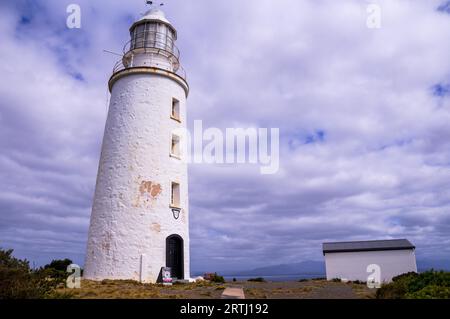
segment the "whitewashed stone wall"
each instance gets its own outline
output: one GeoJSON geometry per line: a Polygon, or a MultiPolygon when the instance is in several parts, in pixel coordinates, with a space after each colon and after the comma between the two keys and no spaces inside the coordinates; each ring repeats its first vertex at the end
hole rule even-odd
{"type": "Polygon", "coordinates": [[[169,156],[171,144],[171,130],[186,125],[186,93],[181,85],[167,77],[150,73],[128,75],[119,79],[113,86],[103,142],[92,212],[84,274],[85,278],[94,280],[113,279],[130,279],[156,282],[161,267],[166,265],[166,239],[169,235],[178,234],[184,239],[184,278],[190,277],[189,258],[188,193],[187,164],[169,156]],[[180,182],[180,201],[182,209],[179,219],[175,221],[170,206],[172,181],[180,182]],[[173,97],[180,101],[181,124],[170,118],[173,97]],[[141,259],[143,259],[142,270],[141,276],[141,259]]]}

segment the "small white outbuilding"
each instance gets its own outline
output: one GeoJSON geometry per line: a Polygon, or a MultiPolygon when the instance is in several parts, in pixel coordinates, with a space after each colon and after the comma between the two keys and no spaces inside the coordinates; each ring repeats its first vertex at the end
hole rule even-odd
{"type": "Polygon", "coordinates": [[[415,246],[406,239],[396,239],[392,240],[355,241],[351,242],[333,242],[323,243],[323,252],[325,259],[327,281],[337,278],[344,280],[349,280],[353,281],[357,280],[365,282],[375,280],[375,282],[389,282],[394,277],[404,273],[413,272],[417,272],[415,252],[415,246]],[[368,280],[370,276],[372,280],[368,280]]]}

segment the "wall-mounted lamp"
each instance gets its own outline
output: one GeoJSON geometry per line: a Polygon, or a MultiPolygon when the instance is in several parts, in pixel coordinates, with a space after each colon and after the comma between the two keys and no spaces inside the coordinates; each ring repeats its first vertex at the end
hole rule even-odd
{"type": "Polygon", "coordinates": [[[178,219],[180,215],[181,209],[177,208],[172,208],[173,217],[177,220],[178,219]]]}

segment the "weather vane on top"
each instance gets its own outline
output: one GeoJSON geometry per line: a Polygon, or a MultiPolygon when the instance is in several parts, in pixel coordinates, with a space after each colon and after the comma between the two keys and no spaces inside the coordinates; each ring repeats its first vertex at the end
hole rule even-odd
{"type": "MultiPolygon", "coordinates": [[[[150,6],[154,5],[153,4],[153,1],[147,0],[146,0],[146,4],[150,6]]],[[[164,3],[161,2],[159,5],[160,6],[164,6],[164,3]]]]}

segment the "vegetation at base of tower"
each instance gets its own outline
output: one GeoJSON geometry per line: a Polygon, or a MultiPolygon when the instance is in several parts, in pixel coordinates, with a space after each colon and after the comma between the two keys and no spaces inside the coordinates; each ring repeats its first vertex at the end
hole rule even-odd
{"type": "Polygon", "coordinates": [[[334,278],[333,277],[332,282],[341,282],[342,281],[341,278],[334,278]]]}
{"type": "Polygon", "coordinates": [[[394,277],[391,283],[383,285],[378,291],[377,289],[376,298],[381,299],[450,299],[450,272],[430,270],[419,274],[412,272],[404,274],[394,277]]]}
{"type": "Polygon", "coordinates": [[[69,296],[67,295],[62,295],[56,292],[56,288],[62,284],[63,284],[65,278],[55,277],[52,269],[38,268],[40,269],[30,269],[29,261],[20,259],[13,257],[13,250],[4,250],[0,248],[0,299],[29,299],[52,298],[64,298],[69,296]]]}

